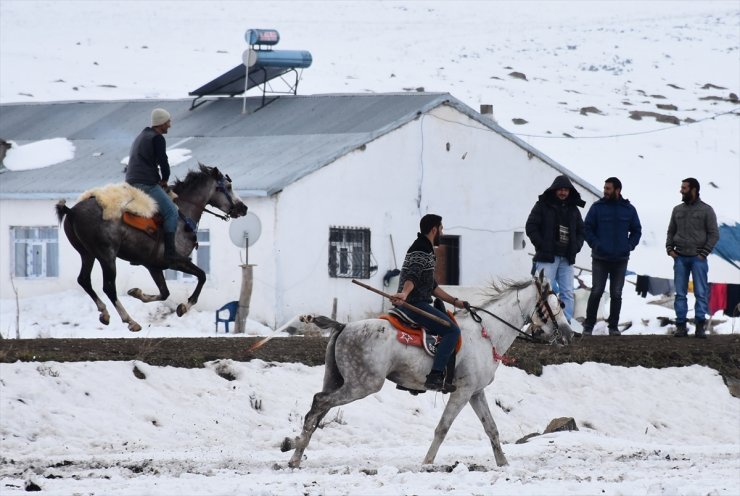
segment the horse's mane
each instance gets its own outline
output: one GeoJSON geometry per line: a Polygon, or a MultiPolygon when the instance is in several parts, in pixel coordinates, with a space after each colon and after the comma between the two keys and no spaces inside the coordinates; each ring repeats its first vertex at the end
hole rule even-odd
{"type": "Polygon", "coordinates": [[[208,181],[212,181],[214,176],[213,172],[216,168],[209,167],[199,163],[199,170],[195,171],[192,170],[187,173],[185,179],[176,181],[173,187],[173,191],[178,194],[180,194],[185,191],[192,190],[201,187],[208,181]]]}
{"type": "Polygon", "coordinates": [[[509,293],[527,288],[533,283],[533,279],[528,279],[516,281],[509,279],[495,279],[491,281],[489,288],[484,293],[488,298],[486,304],[494,303],[506,297],[509,293]]]}

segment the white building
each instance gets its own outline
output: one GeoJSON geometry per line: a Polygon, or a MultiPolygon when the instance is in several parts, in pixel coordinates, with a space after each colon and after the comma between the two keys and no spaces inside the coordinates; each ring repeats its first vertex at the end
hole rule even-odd
{"type": "MultiPolygon", "coordinates": [[[[331,313],[336,298],[337,318],[347,320],[378,314],[383,298],[350,283],[353,277],[382,290],[384,274],[402,264],[405,251],[415,238],[420,217],[428,212],[443,215],[445,243],[438,255],[442,284],[482,286],[495,277],[528,277],[533,249],[524,233],[524,223],[535,201],[559,173],[569,175],[588,206],[602,194],[594,187],[449,94],[409,93],[282,96],[262,105],[262,98],[248,98],[245,114],[239,98],[214,99],[192,110],[189,100],[116,102],[85,102],[0,105],[0,137],[19,147],[61,137],[74,144],[74,158],[42,168],[0,171],[0,297],[12,298],[11,277],[20,297],[75,288],[81,261],[58,227],[53,205],[64,197],[70,205],[84,190],[123,180],[123,163],[133,138],[146,126],[153,107],[167,107],[174,123],[167,136],[168,152],[173,163],[172,176],[182,178],[200,162],[218,167],[233,179],[234,187],[261,222],[261,236],[248,251],[248,262],[255,265],[250,317],[273,327],[302,312],[331,313]]],[[[238,299],[246,250],[231,243],[228,224],[206,214],[200,224],[201,249],[194,255],[209,276],[197,307],[213,309],[228,301],[238,299]]],[[[119,260],[117,284],[120,295],[136,285],[151,293],[157,291],[146,270],[119,260]]],[[[183,301],[192,289],[194,280],[170,279],[171,301],[183,301]]],[[[579,256],[579,265],[590,266],[587,247],[579,256]]],[[[98,266],[93,272],[96,289],[102,285],[98,266]]],[[[395,293],[395,278],[386,291],[395,293]]]]}

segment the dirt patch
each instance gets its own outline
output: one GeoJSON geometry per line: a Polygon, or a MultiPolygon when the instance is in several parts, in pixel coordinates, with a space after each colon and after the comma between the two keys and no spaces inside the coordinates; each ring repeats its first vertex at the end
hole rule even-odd
{"type": "MultiPolygon", "coordinates": [[[[274,338],[256,352],[250,353],[247,349],[261,338],[254,337],[223,338],[51,339],[0,340],[0,362],[11,363],[17,361],[58,362],[101,361],[141,361],[152,365],[199,368],[206,362],[221,359],[248,361],[255,359],[276,362],[297,362],[312,366],[323,364],[327,339],[320,337],[302,337],[274,338]]],[[[643,335],[623,337],[598,336],[582,339],[567,347],[537,345],[517,340],[506,355],[513,360],[512,365],[536,375],[541,374],[543,366],[553,364],[595,362],[618,366],[655,368],[676,367],[698,364],[713,368],[719,372],[728,384],[740,382],[740,335],[711,336],[704,341],[691,337],[680,339],[667,336],[643,335]]]]}

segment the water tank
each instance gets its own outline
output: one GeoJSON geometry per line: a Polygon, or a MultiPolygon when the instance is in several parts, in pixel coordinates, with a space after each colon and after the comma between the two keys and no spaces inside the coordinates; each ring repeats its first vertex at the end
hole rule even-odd
{"type": "Polygon", "coordinates": [[[248,29],[245,34],[245,40],[250,45],[276,45],[279,41],[280,37],[278,31],[273,29],[248,29]]]}
{"type": "Polygon", "coordinates": [[[265,51],[248,49],[243,52],[243,64],[249,68],[260,66],[264,67],[304,68],[310,67],[312,60],[311,52],[296,50],[279,50],[265,51]]]}

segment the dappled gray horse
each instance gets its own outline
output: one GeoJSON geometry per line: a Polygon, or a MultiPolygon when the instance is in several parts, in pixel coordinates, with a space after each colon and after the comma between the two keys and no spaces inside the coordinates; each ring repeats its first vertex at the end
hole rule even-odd
{"type": "MultiPolygon", "coordinates": [[[[552,293],[549,282],[541,272],[536,279],[519,282],[504,282],[493,285],[490,299],[480,308],[472,307],[472,313],[465,312],[457,315],[463,342],[456,361],[456,391],[452,393],[436,428],[433,441],[423,461],[431,465],[452,423],[465,405],[469,402],[490,440],[496,462],[499,466],[507,464],[499,439],[499,435],[485,395],[485,387],[492,383],[501,357],[507,351],[526,323],[531,322],[546,342],[568,344],[574,335],[565,317],[556,295],[552,293]]],[[[323,390],[314,396],[312,406],[306,417],[301,435],[295,439],[295,449],[288,466],[299,467],[303,454],[318,424],[331,408],[349,403],[379,391],[387,379],[410,390],[424,390],[425,376],[431,368],[432,358],[421,348],[403,345],[396,338],[396,330],[388,321],[381,319],[370,319],[343,324],[319,315],[312,320],[320,327],[333,329],[327,347],[323,390]]],[[[286,440],[286,446],[292,445],[291,440],[286,440]]]]}
{"type": "MultiPolygon", "coordinates": [[[[110,318],[106,305],[102,302],[92,287],[91,273],[95,260],[101,265],[103,276],[103,290],[115,307],[123,322],[128,324],[128,329],[133,332],[141,330],[141,326],[129,316],[117,297],[115,281],[117,257],[128,261],[133,265],[141,265],[147,268],[159,291],[159,295],[148,295],[138,288],[130,289],[128,294],[145,302],[167,300],[169,293],[162,270],[169,268],[195,276],[198,282],[187,303],[178,304],[177,313],[180,317],[196,303],[206,279],[205,272],[187,259],[170,266],[164,258],[164,250],[162,241],[153,236],[122,221],[122,213],[108,219],[98,198],[90,196],[70,208],[62,200],[55,206],[59,221],[64,223],[64,231],[71,244],[80,253],[82,264],[77,281],[96,304],[100,322],[108,326],[110,318]]],[[[232,188],[231,180],[216,168],[199,164],[199,170],[189,172],[184,180],[176,182],[172,190],[179,196],[174,200],[180,212],[197,225],[207,205],[211,205],[225,213],[224,219],[246,215],[247,207],[232,188]]],[[[179,254],[189,255],[197,244],[196,233],[186,227],[184,220],[180,218],[176,235],[176,247],[179,254]]]]}

